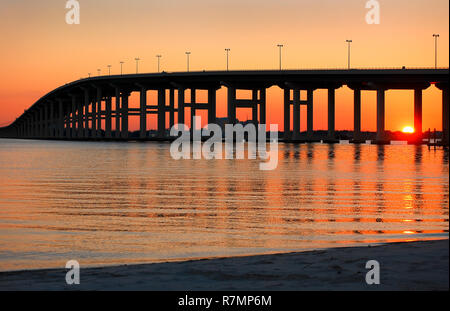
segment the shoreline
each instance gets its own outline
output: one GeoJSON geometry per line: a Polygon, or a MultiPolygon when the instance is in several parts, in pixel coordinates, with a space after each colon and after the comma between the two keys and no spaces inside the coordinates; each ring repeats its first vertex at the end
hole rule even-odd
{"type": "Polygon", "coordinates": [[[68,269],[43,269],[0,272],[0,291],[17,290],[157,290],[177,290],[181,291],[192,290],[254,290],[258,291],[299,290],[449,290],[449,239],[439,240],[412,242],[398,242],[366,246],[346,247],[300,252],[194,260],[159,263],[124,265],[85,268],[80,270],[80,285],[66,285],[65,278],[68,269]],[[368,271],[365,267],[367,260],[377,260],[380,264],[380,285],[366,285],[365,276],[368,271]]]}

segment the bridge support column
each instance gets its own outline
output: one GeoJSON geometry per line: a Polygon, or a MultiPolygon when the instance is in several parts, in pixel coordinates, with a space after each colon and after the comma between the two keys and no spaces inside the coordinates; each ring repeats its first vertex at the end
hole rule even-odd
{"type": "Polygon", "coordinates": [[[145,88],[141,88],[140,95],[140,133],[139,138],[143,139],[147,137],[147,91],[145,88]]]}
{"type": "Polygon", "coordinates": [[[58,99],[58,136],[59,138],[63,138],[64,136],[64,118],[63,107],[63,103],[61,99],[58,99]]]}
{"type": "Polygon", "coordinates": [[[49,134],[51,138],[55,138],[55,125],[56,123],[54,111],[54,103],[53,101],[49,103],[50,107],[50,114],[49,118],[50,122],[49,127],[49,134]]]}
{"type": "MultiPolygon", "coordinates": [[[[259,106],[260,104],[260,124],[266,124],[266,88],[261,88],[260,91],[259,106]]],[[[270,128],[266,126],[266,130],[270,130],[270,128]]]]}
{"type": "Polygon", "coordinates": [[[308,89],[307,92],[307,139],[311,141],[313,138],[314,133],[313,118],[313,112],[314,94],[314,90],[312,89],[308,89]]]}
{"type": "Polygon", "coordinates": [[[97,132],[96,137],[98,138],[102,138],[102,117],[103,113],[102,108],[102,92],[101,88],[97,88],[97,118],[96,116],[97,124],[97,132]]]}
{"type": "Polygon", "coordinates": [[[77,136],[79,139],[83,138],[84,134],[84,122],[83,124],[84,110],[83,98],[84,97],[80,96],[78,104],[78,112],[77,117],[78,115],[77,122],[77,126],[78,130],[77,132],[77,136]]]}
{"type": "Polygon", "coordinates": [[[97,104],[96,104],[98,100],[98,91],[96,97],[93,98],[91,105],[91,138],[96,138],[97,136],[97,104]]]}
{"type": "Polygon", "coordinates": [[[196,90],[195,88],[191,88],[191,93],[190,108],[191,106],[190,113],[190,121],[191,133],[191,137],[193,137],[193,135],[196,125],[194,121],[194,117],[196,116],[196,90]]]}
{"type": "Polygon", "coordinates": [[[378,89],[377,92],[377,132],[376,139],[379,143],[385,140],[385,90],[383,89],[378,89]]]}
{"type": "Polygon", "coordinates": [[[209,89],[208,92],[208,123],[211,124],[215,124],[216,122],[216,89],[209,89]]]}
{"type": "Polygon", "coordinates": [[[414,92],[414,121],[415,139],[414,139],[416,143],[422,143],[422,89],[415,89],[414,92]]]}
{"type": "Polygon", "coordinates": [[[112,138],[112,133],[111,135],[112,127],[112,100],[110,96],[109,95],[106,99],[105,104],[105,138],[110,139],[112,138]]]}
{"type": "Polygon", "coordinates": [[[76,119],[77,121],[76,112],[76,107],[77,105],[76,100],[76,96],[74,95],[70,96],[72,97],[71,116],[71,125],[70,138],[72,138],[72,139],[76,137],[76,119]]]}
{"type": "Polygon", "coordinates": [[[299,140],[300,138],[300,119],[301,121],[300,112],[300,90],[298,89],[294,89],[293,92],[293,135],[292,139],[295,140],[299,140]]]}
{"type": "Polygon", "coordinates": [[[236,122],[236,88],[232,87],[233,86],[228,86],[227,91],[227,113],[228,123],[231,124],[235,124],[236,122]]]}
{"type": "Polygon", "coordinates": [[[158,92],[158,138],[163,139],[165,136],[165,131],[166,117],[165,119],[166,109],[165,105],[166,103],[166,90],[164,89],[159,89],[158,92]]]}
{"type": "Polygon", "coordinates": [[[175,103],[174,105],[175,99],[175,92],[173,88],[172,87],[169,91],[169,125],[170,129],[174,126],[175,122],[175,103]]]}
{"type": "Polygon", "coordinates": [[[361,139],[361,90],[359,89],[355,89],[354,92],[354,121],[353,140],[356,141],[360,141],[361,139]]]}
{"type": "Polygon", "coordinates": [[[118,89],[116,86],[115,91],[115,138],[117,139],[121,137],[121,100],[119,87],[118,89]]]}
{"type": "Polygon", "coordinates": [[[257,89],[253,89],[252,92],[252,122],[255,126],[256,129],[258,129],[258,91],[257,89]]]}
{"type": "Polygon", "coordinates": [[[445,146],[449,146],[449,115],[449,89],[448,82],[447,84],[439,86],[439,87],[442,91],[442,130],[443,136],[442,141],[445,146]]]}
{"type": "Polygon", "coordinates": [[[129,114],[128,107],[128,103],[129,95],[126,93],[122,93],[121,105],[122,109],[121,108],[122,114],[121,112],[122,124],[122,131],[121,131],[123,140],[124,139],[128,139],[128,112],[129,114]]]}
{"type": "Polygon", "coordinates": [[[178,88],[178,92],[177,119],[177,123],[180,124],[185,124],[185,89],[183,88],[178,88]]]}
{"type": "Polygon", "coordinates": [[[290,101],[290,89],[288,88],[284,88],[284,139],[285,141],[289,140],[291,136],[290,129],[290,101]]]}
{"type": "Polygon", "coordinates": [[[335,140],[335,89],[333,88],[329,88],[328,91],[328,139],[331,140],[335,140]]]}

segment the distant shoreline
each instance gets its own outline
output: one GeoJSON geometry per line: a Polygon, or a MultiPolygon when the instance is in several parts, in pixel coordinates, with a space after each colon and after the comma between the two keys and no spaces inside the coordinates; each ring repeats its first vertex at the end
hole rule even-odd
{"type": "Polygon", "coordinates": [[[0,291],[15,290],[178,290],[330,290],[449,290],[449,239],[441,240],[399,243],[391,243],[367,247],[349,247],[294,253],[249,256],[162,263],[113,266],[81,269],[81,284],[69,286],[65,282],[66,269],[50,269],[4,272],[0,272],[0,291]],[[380,285],[366,285],[365,276],[368,271],[365,267],[367,260],[377,260],[380,264],[380,285]]]}

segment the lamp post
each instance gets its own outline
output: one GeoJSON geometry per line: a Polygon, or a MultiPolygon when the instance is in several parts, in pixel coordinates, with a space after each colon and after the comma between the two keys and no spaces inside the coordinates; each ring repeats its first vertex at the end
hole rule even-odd
{"type": "Polygon", "coordinates": [[[351,53],[350,55],[351,51],[351,46],[352,40],[346,40],[346,41],[348,44],[348,69],[350,69],[350,63],[351,65],[350,61],[351,53]]]}
{"type": "Polygon", "coordinates": [[[91,77],[91,73],[88,73],[88,77],[90,78],[91,77]]]}
{"type": "Polygon", "coordinates": [[[123,73],[123,66],[124,62],[122,61],[120,61],[120,69],[121,67],[120,72],[121,76],[123,73]]]}
{"type": "Polygon", "coordinates": [[[279,69],[281,72],[282,68],[282,49],[284,45],[280,44],[277,45],[277,46],[279,49],[279,69]]]}
{"type": "Polygon", "coordinates": [[[107,65],[108,69],[108,74],[111,75],[111,65],[107,65]]]}
{"type": "Polygon", "coordinates": [[[136,74],[138,74],[138,67],[140,59],[141,58],[135,58],[136,64],[136,74]]]}
{"type": "Polygon", "coordinates": [[[227,71],[229,71],[229,56],[230,48],[225,48],[226,54],[227,63],[226,64],[227,71]]]}
{"type": "Polygon", "coordinates": [[[99,77],[101,74],[101,69],[97,69],[98,75],[99,77]]]}
{"type": "Polygon", "coordinates": [[[156,55],[156,56],[158,60],[158,74],[160,71],[160,57],[161,59],[162,55],[156,55]]]}
{"type": "Polygon", "coordinates": [[[437,69],[437,43],[439,35],[440,34],[433,34],[433,36],[435,39],[435,69],[437,69]]]}
{"type": "Polygon", "coordinates": [[[189,60],[191,52],[185,52],[185,53],[187,56],[187,72],[189,72],[189,60]]]}

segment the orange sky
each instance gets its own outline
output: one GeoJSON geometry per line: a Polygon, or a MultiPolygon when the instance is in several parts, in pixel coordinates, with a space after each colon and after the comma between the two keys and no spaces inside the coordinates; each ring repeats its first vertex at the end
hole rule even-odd
{"type": "MultiPolygon", "coordinates": [[[[157,68],[156,54],[163,54],[161,66],[164,71],[181,71],[186,69],[185,51],[191,51],[191,70],[211,70],[224,69],[226,64],[224,47],[231,48],[230,69],[271,69],[278,67],[278,54],[277,43],[283,43],[283,67],[288,69],[303,68],[341,68],[347,66],[347,50],[346,39],[352,38],[352,66],[357,67],[434,67],[434,43],[432,33],[439,33],[438,66],[448,67],[449,51],[449,0],[381,0],[381,25],[368,25],[365,21],[365,0],[230,0],[226,1],[206,0],[128,0],[79,0],[81,8],[81,25],[68,25],[65,21],[65,0],[16,1],[2,0],[0,6],[0,29],[2,41],[0,52],[0,127],[12,121],[43,95],[62,84],[87,76],[88,72],[96,75],[98,67],[107,74],[107,65],[112,64],[112,73],[119,73],[119,61],[125,61],[124,73],[135,72],[134,57],[141,57],[140,72],[154,72],[157,68]]],[[[413,123],[413,91],[388,91],[386,99],[386,130],[398,130],[413,123]]],[[[441,92],[432,87],[424,92],[423,129],[434,128],[441,129],[441,92]]],[[[352,92],[344,86],[336,92],[336,129],[351,129],[353,125],[353,111],[352,92]]],[[[275,87],[268,90],[268,123],[282,123],[282,91],[275,87]]],[[[375,92],[363,92],[362,130],[375,130],[375,92]]],[[[326,129],[326,91],[318,90],[315,96],[315,129],[326,129]]],[[[226,116],[226,94],[222,89],[218,95],[218,117],[226,116]]],[[[238,119],[246,119],[247,112],[243,109],[238,115],[238,119]]],[[[131,130],[136,128],[138,120],[131,120],[131,130]]],[[[305,129],[304,112],[301,120],[305,129]]]]}

